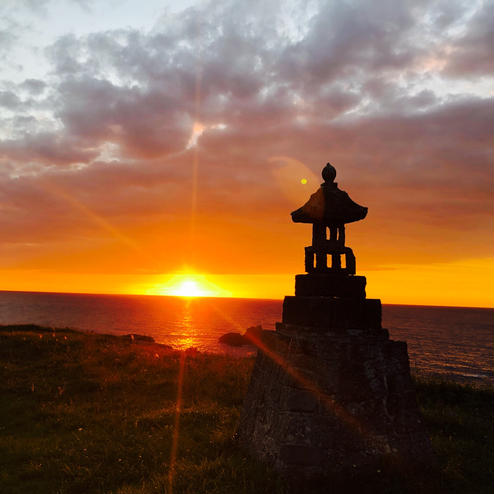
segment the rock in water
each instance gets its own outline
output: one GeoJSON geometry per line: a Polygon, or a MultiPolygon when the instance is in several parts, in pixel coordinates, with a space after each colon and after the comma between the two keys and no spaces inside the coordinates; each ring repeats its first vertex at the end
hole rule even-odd
{"type": "Polygon", "coordinates": [[[249,327],[243,335],[239,333],[233,332],[227,333],[223,335],[219,338],[219,342],[225,344],[232,346],[252,345],[256,345],[260,339],[264,330],[259,324],[258,326],[249,327]]]}
{"type": "Polygon", "coordinates": [[[243,336],[239,333],[234,332],[230,332],[223,335],[219,338],[219,342],[225,344],[232,346],[241,346],[246,344],[247,343],[243,336]]]}
{"type": "Polygon", "coordinates": [[[256,345],[256,342],[258,342],[262,336],[264,330],[263,329],[261,325],[257,325],[259,326],[248,327],[246,331],[243,336],[248,343],[256,345]]]}

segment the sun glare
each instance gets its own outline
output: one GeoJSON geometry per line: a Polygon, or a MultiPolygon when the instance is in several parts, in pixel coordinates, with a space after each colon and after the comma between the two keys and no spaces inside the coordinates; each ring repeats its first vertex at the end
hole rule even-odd
{"type": "Polygon", "coordinates": [[[153,285],[147,292],[148,294],[159,295],[164,295],[184,297],[218,297],[231,296],[231,293],[221,288],[210,281],[203,275],[186,273],[188,274],[181,274],[169,275],[168,279],[162,281],[153,285]]]}
{"type": "Polygon", "coordinates": [[[199,138],[203,133],[206,129],[206,127],[205,126],[198,122],[194,122],[194,123],[190,137],[186,147],[186,149],[190,149],[195,146],[196,146],[199,138]]]}
{"type": "Polygon", "coordinates": [[[174,289],[174,294],[179,296],[190,297],[204,296],[205,292],[201,288],[195,280],[183,280],[179,286],[174,289]]]}

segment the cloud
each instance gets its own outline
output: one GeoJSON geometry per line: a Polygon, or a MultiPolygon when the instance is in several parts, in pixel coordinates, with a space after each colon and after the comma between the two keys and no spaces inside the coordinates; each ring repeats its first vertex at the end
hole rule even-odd
{"type": "Polygon", "coordinates": [[[452,77],[491,77],[494,70],[492,47],[494,40],[494,27],[492,21],[492,13],[494,5],[491,1],[484,1],[481,6],[472,16],[462,34],[451,40],[449,47],[449,56],[443,71],[445,75],[452,77]]]}
{"type": "Polygon", "coordinates": [[[10,91],[0,91],[0,106],[2,106],[8,109],[15,109],[19,106],[20,102],[20,100],[17,96],[17,95],[10,91]]]}
{"type": "Polygon", "coordinates": [[[29,93],[36,96],[36,95],[40,95],[46,88],[47,87],[47,83],[43,81],[38,79],[34,79],[30,78],[25,80],[21,83],[20,87],[25,90],[29,93]]]}
{"type": "Polygon", "coordinates": [[[51,133],[37,133],[35,134],[26,134],[22,139],[9,140],[5,140],[0,143],[0,156],[21,162],[28,162],[32,161],[49,165],[64,165],[74,163],[87,163],[98,156],[98,151],[90,148],[86,148],[80,145],[77,139],[51,133]]]}
{"type": "Polygon", "coordinates": [[[304,244],[306,232],[291,225],[287,213],[304,202],[309,192],[295,175],[292,183],[281,183],[283,162],[270,158],[286,156],[316,176],[328,159],[336,166],[341,187],[371,210],[364,226],[355,229],[355,239],[365,252],[380,252],[369,240],[378,232],[387,256],[409,262],[460,256],[473,252],[487,255],[491,225],[492,99],[470,91],[479,75],[486,75],[492,61],[486,12],[490,2],[472,7],[461,2],[319,2],[309,9],[281,7],[278,2],[241,2],[231,0],[192,7],[179,14],[162,16],[150,32],[130,28],[61,37],[45,51],[52,67],[48,78],[7,85],[0,94],[0,103],[15,113],[6,126],[13,134],[0,141],[0,159],[7,166],[1,179],[2,230],[9,245],[37,238],[62,248],[92,249],[92,242],[121,246],[108,249],[105,261],[117,265],[130,247],[111,233],[117,230],[137,244],[149,246],[161,269],[181,261],[194,229],[196,248],[203,253],[196,261],[209,270],[219,270],[218,252],[229,251],[235,269],[255,269],[244,261],[249,249],[258,249],[259,270],[272,266],[269,243],[287,245],[274,264],[278,270],[286,270],[297,243],[304,244]],[[468,82],[463,91],[448,91],[448,81],[455,81],[457,88],[468,82]],[[191,141],[195,127],[203,130],[191,141]]]}

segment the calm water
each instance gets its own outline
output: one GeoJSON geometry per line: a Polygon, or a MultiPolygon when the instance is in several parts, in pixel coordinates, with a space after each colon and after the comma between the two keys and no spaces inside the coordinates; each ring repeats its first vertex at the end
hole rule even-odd
{"type": "MultiPolygon", "coordinates": [[[[168,344],[178,348],[196,347],[200,351],[225,352],[241,356],[255,353],[252,348],[232,349],[217,342],[218,338],[227,331],[243,332],[247,327],[260,324],[266,329],[274,329],[275,322],[281,320],[282,302],[269,300],[209,298],[185,299],[173,297],[104,295],[61,294],[0,291],[0,324],[31,323],[56,327],[69,327],[77,329],[116,334],[138,333],[153,336],[157,342],[168,344]]],[[[450,374],[453,378],[494,382],[494,309],[483,309],[385,305],[383,309],[383,327],[388,328],[393,339],[407,341],[411,365],[421,372],[450,374]]]]}

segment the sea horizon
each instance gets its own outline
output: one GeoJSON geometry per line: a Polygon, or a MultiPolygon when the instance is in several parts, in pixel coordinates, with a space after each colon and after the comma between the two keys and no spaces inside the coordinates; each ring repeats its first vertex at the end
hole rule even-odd
{"type": "MultiPolygon", "coordinates": [[[[283,298],[242,297],[228,296],[190,296],[159,294],[135,293],[122,293],[118,292],[114,293],[82,292],[49,291],[31,290],[16,290],[0,289],[0,293],[25,293],[30,294],[77,295],[111,296],[148,297],[159,297],[177,299],[222,299],[272,301],[283,302],[283,298]]],[[[494,310],[494,305],[491,307],[460,305],[445,305],[423,304],[397,303],[385,302],[380,298],[382,305],[391,306],[422,307],[460,309],[477,309],[494,310]]],[[[285,296],[291,296],[289,293],[285,296]]]]}

